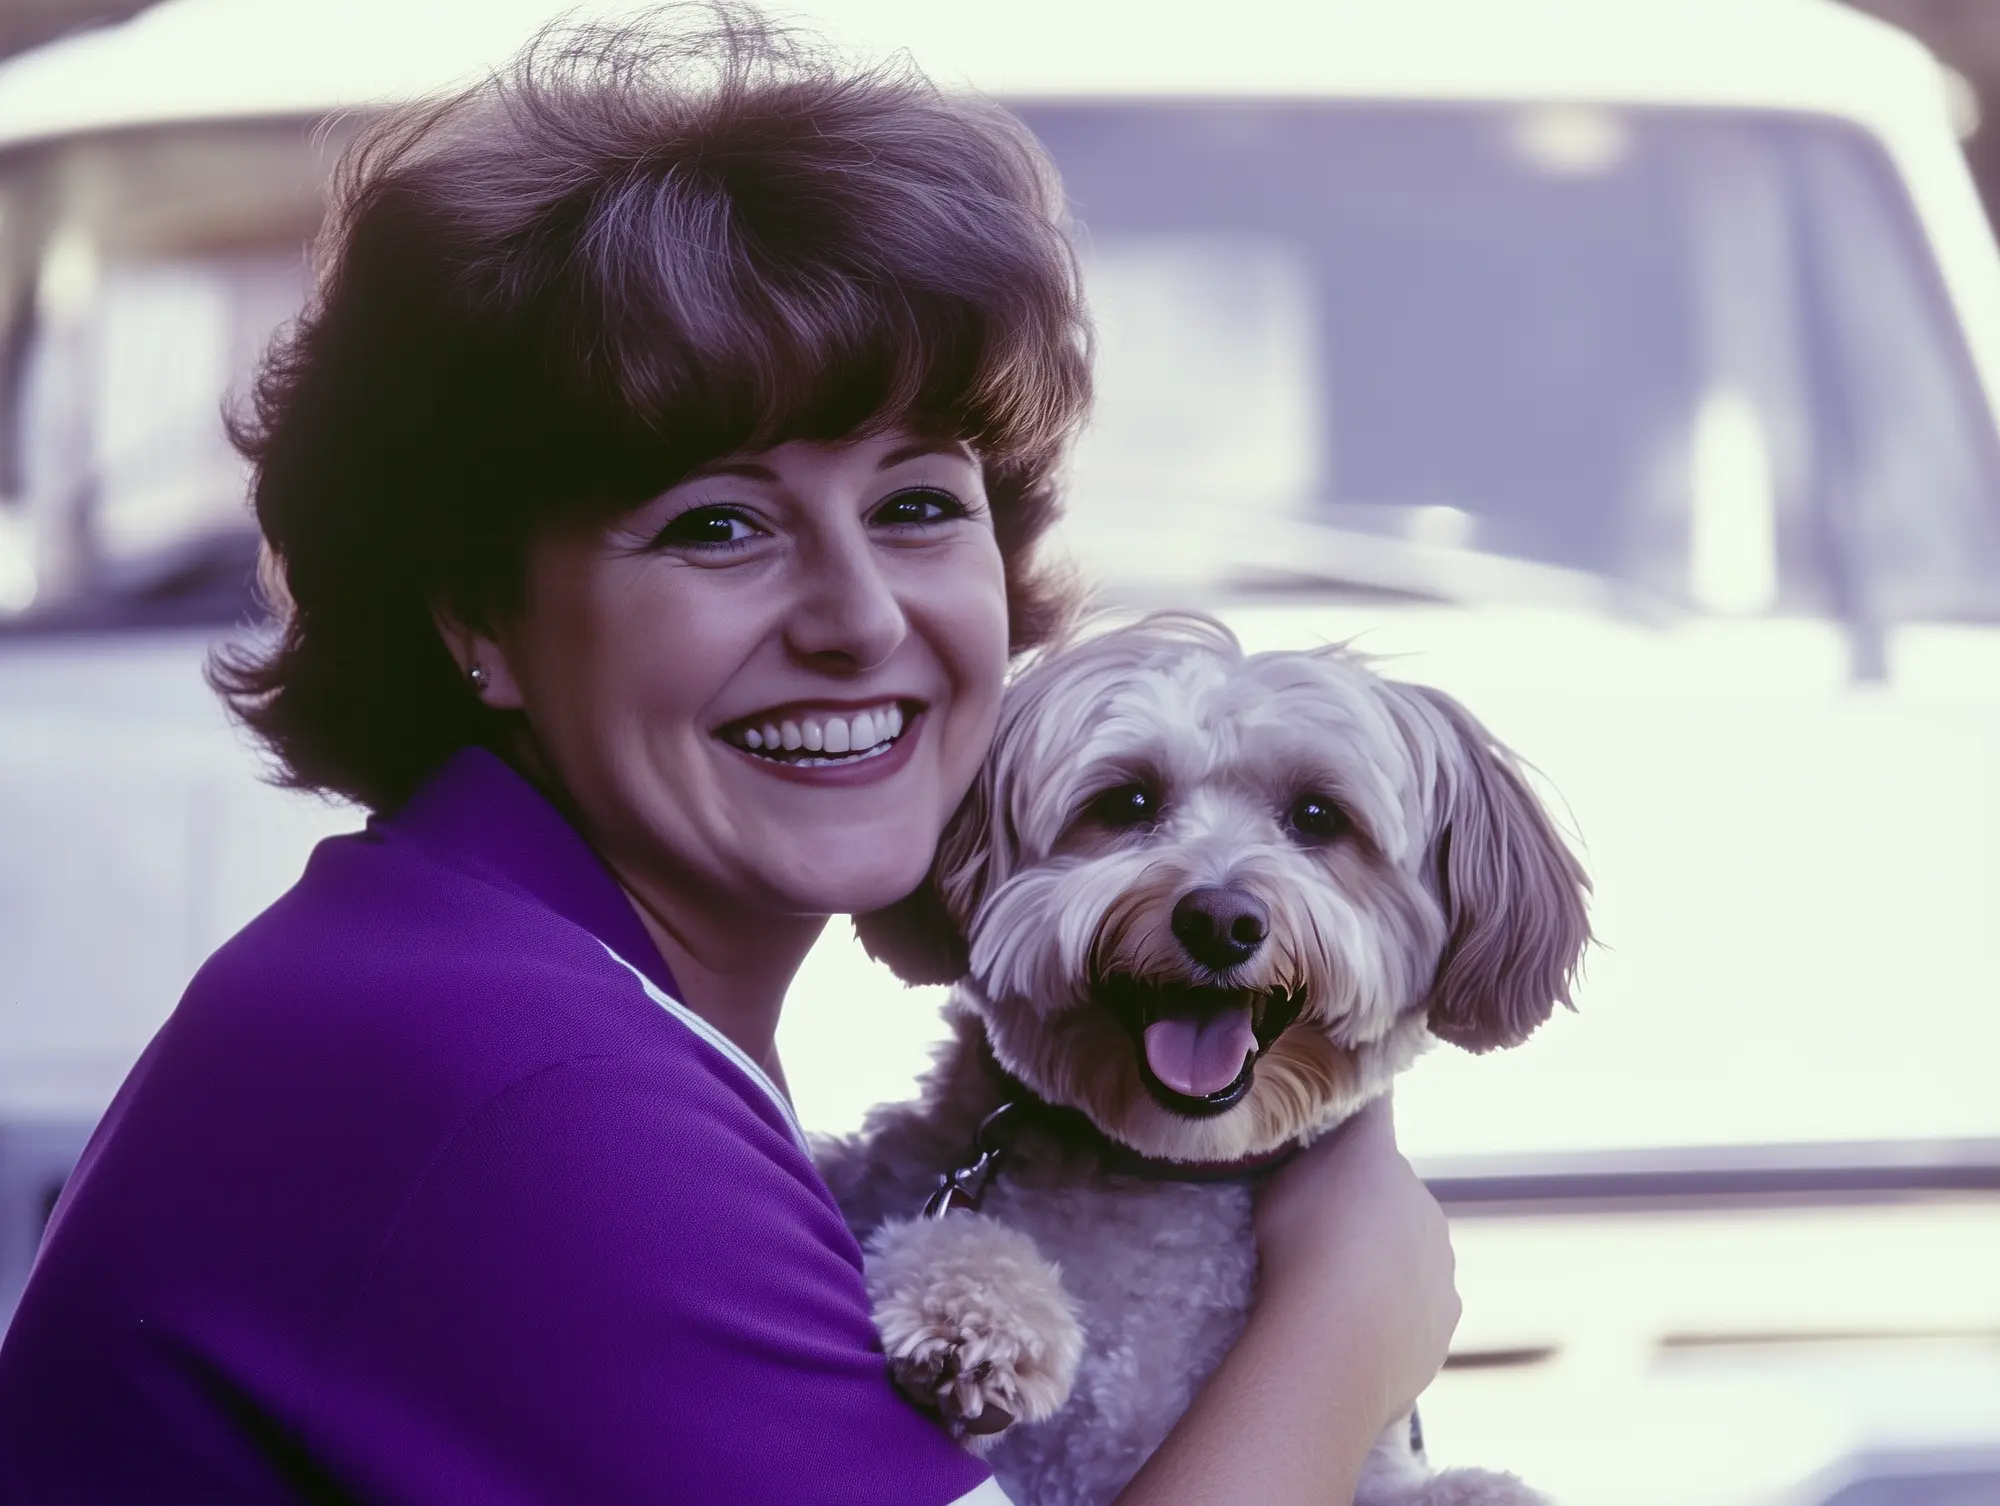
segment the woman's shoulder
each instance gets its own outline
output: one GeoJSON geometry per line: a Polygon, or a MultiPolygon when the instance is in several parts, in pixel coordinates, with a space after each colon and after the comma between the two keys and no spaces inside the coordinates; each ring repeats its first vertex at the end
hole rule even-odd
{"type": "Polygon", "coordinates": [[[324,1011],[337,1014],[348,1031],[371,1019],[451,1027],[463,1021],[465,1003],[504,1007],[510,999],[558,988],[600,989],[617,978],[601,947],[589,933],[535,899],[417,847],[370,830],[321,842],[299,881],[215,952],[197,973],[183,1003],[199,1009],[273,1011],[302,1026],[324,1011]]]}
{"type": "Polygon", "coordinates": [[[584,925],[503,877],[375,831],[323,842],[298,884],[214,954],[196,976],[161,1036],[159,1068],[175,1063],[198,1070],[212,1095],[278,1082],[298,1102],[318,1104],[330,1120],[353,1114],[399,1120],[419,1141],[441,1133],[489,1100],[554,1065],[591,1060],[616,1061],[674,1094],[687,1108],[684,1124],[701,1117],[725,1130],[760,1136],[774,1121],[774,1107],[688,1016],[675,1014],[643,975],[584,925]]]}
{"type": "Polygon", "coordinates": [[[349,1383],[341,1394],[319,1393],[318,1425],[343,1426],[341,1395],[357,1390],[411,1397],[470,1437],[498,1437],[523,1475],[582,1480],[615,1458],[621,1475],[675,1498],[711,1500],[959,1500],[985,1473],[890,1387],[872,1324],[859,1251],[808,1165],[777,1137],[738,1132],[628,1062],[596,1059],[548,1067],[488,1102],[455,1133],[402,1205],[341,1321],[328,1367],[349,1383]]]}

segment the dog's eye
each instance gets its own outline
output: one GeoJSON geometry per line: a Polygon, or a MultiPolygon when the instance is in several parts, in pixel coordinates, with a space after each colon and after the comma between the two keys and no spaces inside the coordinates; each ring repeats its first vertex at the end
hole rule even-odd
{"type": "Polygon", "coordinates": [[[1301,838],[1315,842],[1324,842],[1340,836],[1349,826],[1345,812],[1329,798],[1315,794],[1305,794],[1296,799],[1288,814],[1288,825],[1301,838]]]}
{"type": "Polygon", "coordinates": [[[1159,809],[1158,797],[1149,787],[1140,783],[1131,783],[1108,790],[1093,799],[1088,808],[1090,815],[1105,827],[1125,828],[1149,823],[1157,817],[1159,809]]]}

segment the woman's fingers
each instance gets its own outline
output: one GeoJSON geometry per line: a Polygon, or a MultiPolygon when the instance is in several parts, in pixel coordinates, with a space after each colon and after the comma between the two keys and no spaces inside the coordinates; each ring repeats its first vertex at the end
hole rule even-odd
{"type": "Polygon", "coordinates": [[[1317,1326],[1371,1373],[1369,1393],[1381,1396],[1385,1423],[1417,1396],[1441,1365],[1460,1313],[1448,1229],[1441,1208],[1395,1146],[1392,1109],[1386,1096],[1366,1106],[1336,1132],[1296,1156],[1261,1189],[1257,1209],[1262,1301],[1282,1305],[1299,1321],[1317,1326]]]}

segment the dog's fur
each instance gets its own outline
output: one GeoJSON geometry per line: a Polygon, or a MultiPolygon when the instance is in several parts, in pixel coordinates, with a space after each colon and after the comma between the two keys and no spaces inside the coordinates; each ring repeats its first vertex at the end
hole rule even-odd
{"type": "MultiPolygon", "coordinates": [[[[1240,1332],[1254,1293],[1255,1251],[1247,1180],[1190,1181],[1146,1172],[1164,1163],[1226,1166],[1312,1140],[1381,1092],[1436,1036],[1476,1052],[1521,1042],[1564,1001],[1587,937],[1584,874],[1507,754],[1456,702],[1438,692],[1382,679],[1344,648],[1247,656],[1222,625],[1192,614],[1160,614],[1050,651],[1009,688],[991,757],[942,841],[929,883],[902,905],[858,920],[864,944],[910,982],[953,981],[952,1034],[918,1102],[876,1110],[861,1135],[823,1147],[823,1169],[852,1226],[868,1243],[877,1320],[897,1380],[990,1454],[1003,1486],[1020,1506],[1091,1506],[1110,1501],[1169,1430],[1240,1332]],[[1260,1050],[1229,1107],[1189,1104],[1145,1073],[1134,996],[1146,1011],[1252,1007],[1260,1050]],[[940,1173],[962,1161],[983,1115],[1010,1096],[1034,1104],[980,1213],[911,1220],[940,1173]],[[1177,906],[1195,889],[1239,896],[1269,918],[1249,956],[1202,961],[1176,930],[1177,906]],[[996,1443],[977,1432],[1015,1417],[996,1443]]],[[[1358,1500],[1440,1505],[1536,1499],[1508,1475],[1429,1471],[1399,1424],[1376,1446],[1358,1500]]]]}

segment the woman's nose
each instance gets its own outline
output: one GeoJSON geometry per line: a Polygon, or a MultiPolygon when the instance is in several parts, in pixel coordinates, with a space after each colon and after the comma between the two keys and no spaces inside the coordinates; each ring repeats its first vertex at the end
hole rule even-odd
{"type": "Polygon", "coordinates": [[[802,560],[797,602],[787,621],[787,640],[795,653],[809,660],[831,660],[851,669],[870,669],[886,660],[908,633],[908,621],[880,560],[866,538],[829,540],[824,547],[808,552],[802,560]]]}

